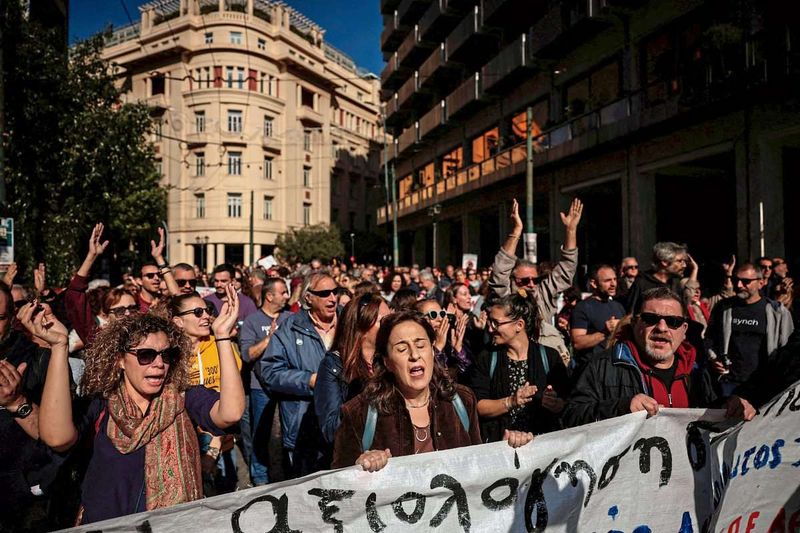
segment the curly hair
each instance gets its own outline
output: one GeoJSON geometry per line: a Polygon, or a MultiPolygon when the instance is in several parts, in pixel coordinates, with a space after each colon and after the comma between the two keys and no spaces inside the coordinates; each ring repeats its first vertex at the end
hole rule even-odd
{"type": "Polygon", "coordinates": [[[191,344],[187,336],[170,321],[162,317],[148,313],[141,315],[133,315],[124,317],[109,323],[97,333],[93,345],[88,349],[85,359],[87,365],[80,385],[85,395],[99,394],[106,398],[116,390],[123,377],[118,362],[128,350],[140,343],[150,334],[165,333],[171,346],[177,346],[182,351],[179,360],[171,364],[165,380],[165,384],[175,384],[180,391],[188,388],[189,359],[191,354],[191,344]]]}
{"type": "MultiPolygon", "coordinates": [[[[404,322],[413,322],[422,327],[432,345],[435,339],[435,332],[427,320],[419,313],[415,311],[400,311],[383,318],[376,339],[376,350],[373,361],[373,375],[365,388],[364,393],[370,404],[374,405],[380,414],[387,415],[398,407],[400,394],[397,390],[394,375],[386,366],[385,359],[388,355],[390,333],[395,327],[404,322]]],[[[432,396],[439,399],[451,401],[456,392],[456,385],[443,366],[438,363],[434,355],[432,377],[429,386],[432,396]]]]}

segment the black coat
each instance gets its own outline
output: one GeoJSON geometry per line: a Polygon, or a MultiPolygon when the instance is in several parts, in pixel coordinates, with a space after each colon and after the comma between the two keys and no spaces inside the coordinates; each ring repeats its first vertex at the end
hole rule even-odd
{"type": "MultiPolygon", "coordinates": [[[[560,429],[559,417],[543,408],[540,401],[547,386],[551,385],[561,399],[566,399],[569,393],[569,379],[566,368],[558,352],[552,348],[545,347],[550,373],[545,372],[538,345],[531,340],[528,352],[528,383],[538,387],[538,391],[527,407],[532,426],[528,431],[539,434],[560,429]]],[[[495,400],[510,396],[516,391],[511,391],[507,351],[505,347],[490,347],[480,353],[475,360],[468,380],[479,401],[484,399],[495,400]],[[494,373],[490,378],[492,351],[497,351],[497,361],[494,373]]],[[[508,413],[491,419],[481,418],[481,434],[486,442],[498,441],[502,438],[503,430],[508,428],[511,421],[508,413]]]]}
{"type": "Polygon", "coordinates": [[[787,344],[777,350],[765,363],[760,365],[747,381],[741,385],[735,390],[734,394],[746,399],[755,407],[760,407],[776,395],[780,393],[800,379],[800,330],[795,330],[787,344]]]}
{"type": "Polygon", "coordinates": [[[681,293],[680,280],[680,276],[672,276],[666,284],[654,276],[654,270],[649,270],[637,276],[627,294],[627,300],[625,306],[628,313],[636,313],[637,307],[641,305],[641,298],[643,293],[648,290],[653,288],[664,287],[670,288],[674,293],[680,297],[681,293]]]}

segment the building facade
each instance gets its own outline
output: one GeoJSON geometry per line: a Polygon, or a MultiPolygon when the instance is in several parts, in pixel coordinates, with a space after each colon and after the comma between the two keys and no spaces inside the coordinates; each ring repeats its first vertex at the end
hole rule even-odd
{"type": "MultiPolygon", "coordinates": [[[[460,262],[462,253],[478,253],[481,265],[489,263],[508,229],[508,207],[513,196],[520,200],[524,217],[528,129],[533,147],[534,217],[540,260],[555,257],[564,234],[559,215],[576,195],[587,204],[579,233],[580,263],[587,265],[618,261],[623,255],[638,255],[646,266],[653,243],[659,240],[685,241],[698,261],[718,261],[735,253],[741,258],[768,254],[800,259],[800,215],[790,204],[800,191],[794,165],[800,155],[797,46],[800,28],[797,16],[773,1],[541,0],[381,0],[384,23],[381,46],[387,63],[381,75],[387,130],[397,137],[390,157],[397,185],[401,263],[430,263],[436,246],[439,263],[460,262]]],[[[378,209],[379,223],[387,222],[387,209],[378,209]]]]}
{"type": "Polygon", "coordinates": [[[383,194],[378,177],[383,133],[379,119],[379,82],[377,77],[358,68],[348,56],[324,41],[324,30],[285,3],[268,0],[163,0],[142,5],[139,23],[116,30],[107,43],[104,55],[118,71],[129,100],[146,102],[151,108],[157,125],[152,140],[168,195],[169,261],[196,264],[207,270],[222,262],[249,264],[272,252],[277,236],[291,229],[318,223],[335,223],[345,231],[371,231],[377,223],[372,208],[365,216],[365,205],[376,205],[375,195],[383,194]]]}

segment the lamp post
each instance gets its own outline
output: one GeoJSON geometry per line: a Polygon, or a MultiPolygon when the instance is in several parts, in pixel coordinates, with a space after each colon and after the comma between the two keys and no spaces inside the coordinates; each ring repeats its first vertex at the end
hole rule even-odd
{"type": "Polygon", "coordinates": [[[203,242],[201,237],[196,235],[195,240],[198,249],[200,253],[200,260],[199,262],[201,271],[204,271],[204,261],[205,249],[202,243],[203,242]]]}
{"type": "Polygon", "coordinates": [[[354,241],[355,233],[352,232],[348,235],[350,236],[351,244],[351,258],[354,263],[355,260],[354,245],[354,241]]]}

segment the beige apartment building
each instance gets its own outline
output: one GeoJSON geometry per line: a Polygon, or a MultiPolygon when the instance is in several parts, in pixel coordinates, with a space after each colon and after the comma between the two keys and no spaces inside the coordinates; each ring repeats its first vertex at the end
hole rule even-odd
{"type": "Polygon", "coordinates": [[[164,184],[168,189],[169,260],[200,265],[207,270],[224,261],[248,264],[273,251],[277,236],[292,228],[319,223],[336,223],[344,232],[375,230],[376,221],[373,208],[382,192],[379,164],[384,132],[379,121],[379,80],[356,66],[349,57],[324,41],[324,30],[288,5],[270,0],[162,0],[140,6],[140,22],[115,31],[107,44],[105,56],[119,72],[130,100],[143,101],[152,107],[157,126],[152,140],[164,184]]]}

